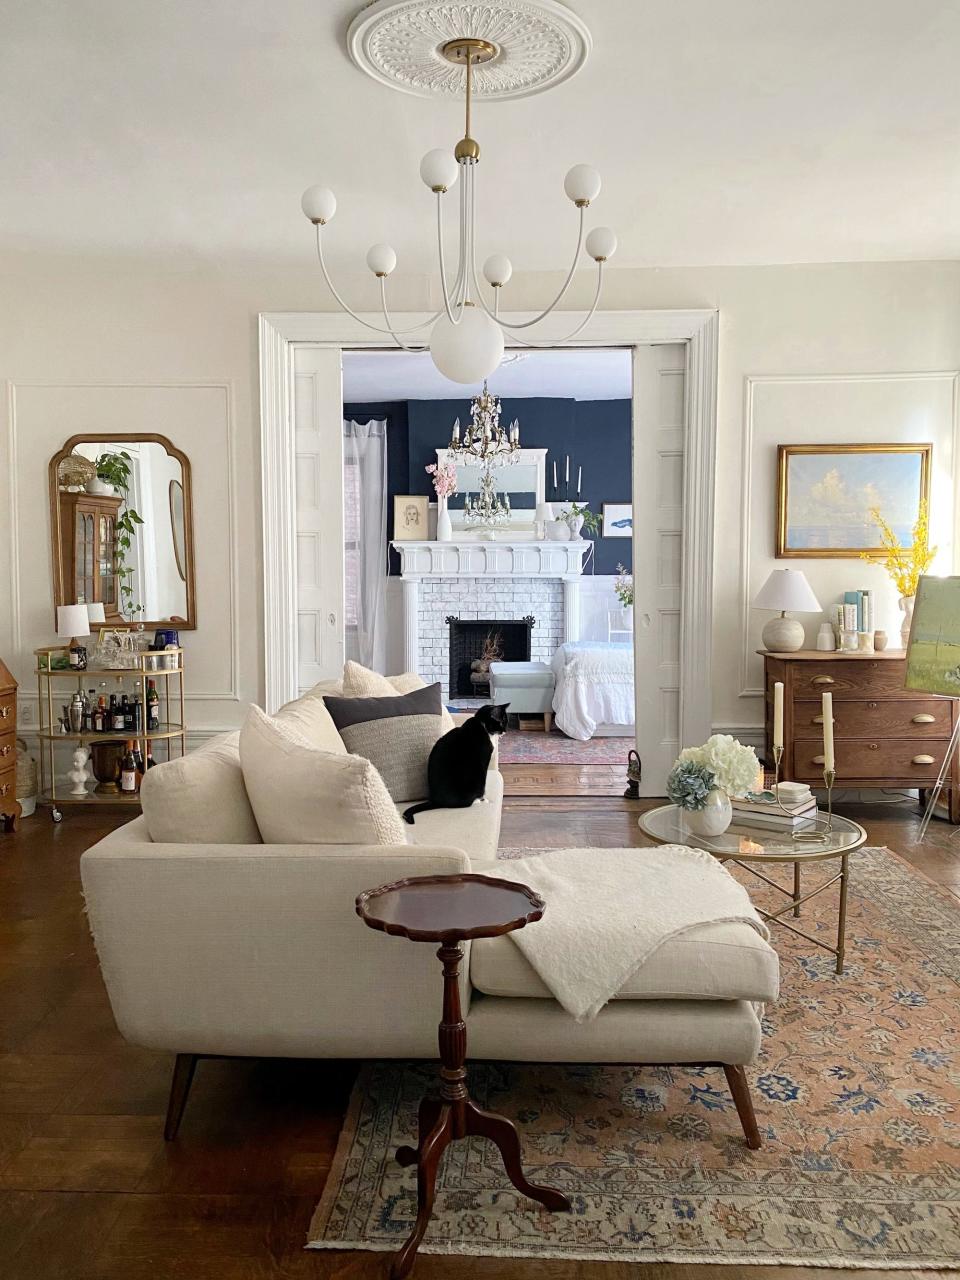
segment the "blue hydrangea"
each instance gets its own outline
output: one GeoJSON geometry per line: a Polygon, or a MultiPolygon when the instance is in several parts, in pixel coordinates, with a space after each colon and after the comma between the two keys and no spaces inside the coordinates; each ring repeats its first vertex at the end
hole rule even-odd
{"type": "Polygon", "coordinates": [[[675,765],[668,778],[666,788],[668,797],[672,803],[685,810],[691,811],[700,810],[704,807],[706,796],[715,787],[715,774],[703,765],[692,761],[681,761],[675,765]]]}

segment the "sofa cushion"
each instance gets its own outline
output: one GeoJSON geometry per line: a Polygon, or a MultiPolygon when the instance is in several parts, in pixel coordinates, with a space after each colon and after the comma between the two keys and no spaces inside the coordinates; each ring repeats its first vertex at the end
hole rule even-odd
{"type": "MultiPolygon", "coordinates": [[[[425,682],[417,673],[407,673],[389,677],[383,676],[352,661],[347,661],[344,666],[342,688],[344,697],[386,697],[404,694],[427,687],[425,682]]],[[[456,726],[453,718],[446,706],[442,706],[441,717],[444,734],[456,726]]]]}
{"type": "Polygon", "coordinates": [[[276,719],[293,726],[313,745],[319,749],[339,754],[346,754],[348,749],[340,735],[322,696],[308,696],[299,698],[286,704],[277,711],[276,719]]]}
{"type": "MultiPolygon", "coordinates": [[[[457,848],[467,853],[473,868],[496,862],[501,818],[504,785],[502,775],[492,771],[487,773],[486,798],[465,809],[443,809],[431,810],[417,814],[413,825],[405,824],[407,838],[411,843],[426,847],[457,848]]],[[[399,805],[397,810],[400,814],[407,805],[399,805]]]]}
{"type": "MultiPolygon", "coordinates": [[[[750,926],[740,923],[713,923],[702,925],[665,941],[623,985],[615,1000],[660,999],[775,1001],[779,991],[779,965],[776,953],[750,926]]],[[[471,948],[470,975],[472,985],[487,995],[552,999],[552,994],[508,935],[499,938],[475,940],[471,948]]]]}
{"type": "Polygon", "coordinates": [[[239,734],[233,733],[217,737],[199,749],[181,758],[158,764],[143,775],[140,793],[141,806],[151,840],[156,843],[225,844],[261,843],[260,832],[245,788],[238,745],[239,734]]]}
{"type": "Polygon", "coordinates": [[[401,845],[406,843],[405,828],[374,765],[359,756],[320,750],[304,737],[294,724],[269,717],[259,708],[253,705],[240,732],[240,756],[244,782],[262,839],[269,844],[318,844],[401,845]]]}
{"type": "Polygon", "coordinates": [[[441,700],[439,683],[406,694],[386,697],[352,698],[325,697],[323,701],[347,749],[370,760],[376,767],[395,803],[423,799],[427,794],[428,761],[432,748],[443,732],[440,718],[441,700]]]}

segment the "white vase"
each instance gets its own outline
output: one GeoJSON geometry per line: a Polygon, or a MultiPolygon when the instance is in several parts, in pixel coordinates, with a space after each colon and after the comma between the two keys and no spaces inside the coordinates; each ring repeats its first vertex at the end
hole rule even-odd
{"type": "Polygon", "coordinates": [[[437,542],[451,542],[453,537],[451,520],[448,509],[446,497],[438,496],[438,503],[437,530],[437,542]]]}
{"type": "Polygon", "coordinates": [[[633,631],[634,627],[634,613],[632,605],[624,607],[623,612],[623,618],[624,630],[633,631]]]}
{"type": "Polygon", "coordinates": [[[99,476],[95,476],[87,482],[85,488],[87,492],[94,495],[101,495],[112,496],[116,493],[114,486],[103,480],[99,476]]]}
{"type": "Polygon", "coordinates": [[[902,649],[907,649],[912,622],[915,600],[915,596],[901,596],[899,599],[899,606],[904,615],[904,619],[901,628],[902,649]]]}
{"type": "Polygon", "coordinates": [[[718,836],[727,830],[732,820],[732,806],[729,796],[719,788],[714,788],[707,794],[703,809],[683,812],[684,821],[693,834],[703,837],[718,836]]]}

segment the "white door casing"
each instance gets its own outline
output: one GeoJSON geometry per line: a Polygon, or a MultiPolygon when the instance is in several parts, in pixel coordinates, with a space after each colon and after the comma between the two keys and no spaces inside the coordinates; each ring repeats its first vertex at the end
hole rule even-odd
{"type": "Polygon", "coordinates": [[[298,693],[303,693],[322,680],[341,678],[344,659],[344,599],[342,369],[340,349],[301,345],[294,351],[293,384],[293,415],[295,431],[295,460],[297,671],[298,693]]]}
{"type": "Polygon", "coordinates": [[[641,796],[663,796],[666,777],[680,749],[681,594],[684,484],[685,354],[682,345],[635,346],[633,354],[633,499],[634,656],[636,711],[636,746],[642,765],[641,796]]]}
{"type": "MultiPolygon", "coordinates": [[[[683,527],[681,540],[678,722],[681,743],[700,743],[711,733],[712,691],[713,530],[719,313],[711,310],[666,311],[598,312],[578,346],[631,347],[668,343],[685,343],[685,447],[683,465],[683,527]]],[[[296,696],[302,683],[298,667],[299,608],[294,410],[294,374],[296,354],[304,347],[326,351],[336,362],[336,376],[313,381],[327,403],[314,411],[341,431],[340,350],[383,347],[383,340],[356,320],[339,312],[307,313],[262,313],[260,317],[261,421],[264,581],[265,705],[269,711],[296,696]]],[[[318,610],[342,617],[342,467],[337,465],[337,497],[320,521],[329,551],[336,547],[338,564],[329,577],[320,572],[318,610]]],[[[570,317],[561,311],[545,319],[539,331],[544,341],[561,338],[570,317]]],[[[428,318],[421,313],[396,314],[395,323],[406,329],[428,318]]],[[[327,675],[335,675],[333,650],[317,665],[327,675]]],[[[533,318],[529,313],[511,313],[507,318],[517,323],[533,318]]],[[[378,324],[379,315],[363,317],[378,324]]],[[[342,623],[339,630],[342,655],[342,623]]]]}

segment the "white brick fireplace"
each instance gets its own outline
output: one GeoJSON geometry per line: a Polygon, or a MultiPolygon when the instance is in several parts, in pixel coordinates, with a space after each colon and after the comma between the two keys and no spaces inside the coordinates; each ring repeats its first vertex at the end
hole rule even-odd
{"type": "Polygon", "coordinates": [[[531,659],[549,661],[559,644],[580,638],[580,589],[584,556],[591,544],[584,542],[559,543],[520,541],[483,543],[394,542],[401,559],[401,582],[403,595],[404,669],[418,672],[429,684],[439,680],[445,697],[449,696],[449,618],[513,620],[533,616],[536,621],[531,633],[531,659]]]}

